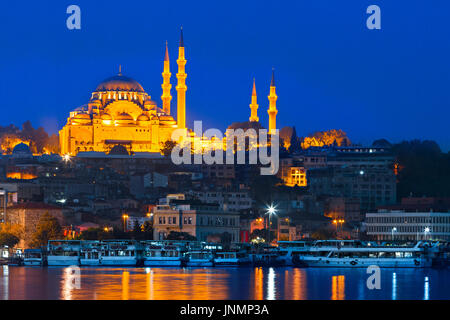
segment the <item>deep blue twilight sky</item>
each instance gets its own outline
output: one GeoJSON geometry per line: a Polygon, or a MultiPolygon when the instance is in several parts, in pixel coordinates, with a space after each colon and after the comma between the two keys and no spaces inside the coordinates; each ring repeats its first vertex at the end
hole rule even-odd
{"type": "MultiPolygon", "coordinates": [[[[68,1],[41,0],[37,1],[9,1],[2,4],[0,15],[0,90],[2,115],[0,125],[15,124],[20,126],[27,118],[36,126],[42,125],[51,132],[55,132],[63,126],[70,111],[88,102],[91,93],[102,80],[117,73],[119,64],[123,65],[123,73],[138,80],[155,101],[160,103],[164,44],[168,39],[171,61],[172,83],[175,87],[176,59],[180,25],[183,25],[187,61],[187,119],[190,127],[194,120],[203,120],[205,128],[215,127],[224,130],[233,121],[248,121],[252,78],[256,77],[260,121],[267,127],[267,101],[272,66],[276,69],[278,104],[278,127],[295,125],[298,135],[306,135],[318,130],[343,129],[353,142],[370,143],[375,139],[384,137],[393,142],[415,138],[436,140],[445,151],[450,150],[449,120],[450,92],[450,1],[359,0],[233,1],[194,1],[78,0],[68,1]],[[66,8],[72,4],[80,5],[82,13],[82,28],[79,32],[66,29],[66,8]],[[374,3],[381,7],[382,30],[366,29],[366,7],[374,3]]],[[[174,103],[176,99],[174,88],[172,114],[176,115],[174,103]]]]}

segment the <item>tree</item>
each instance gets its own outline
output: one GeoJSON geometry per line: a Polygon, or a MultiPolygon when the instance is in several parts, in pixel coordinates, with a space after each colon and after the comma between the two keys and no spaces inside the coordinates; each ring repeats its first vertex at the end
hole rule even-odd
{"type": "Polygon", "coordinates": [[[166,240],[184,240],[195,241],[196,239],[197,238],[193,236],[186,232],[179,232],[171,231],[166,238],[166,240]]]}
{"type": "Polygon", "coordinates": [[[19,243],[20,239],[16,236],[15,235],[10,233],[0,232],[0,247],[2,246],[6,246],[10,249],[17,245],[19,243]]]}
{"type": "Polygon", "coordinates": [[[328,229],[323,228],[315,231],[311,236],[313,239],[320,240],[326,240],[334,238],[334,233],[328,229]]]}
{"type": "Polygon", "coordinates": [[[31,246],[37,248],[47,245],[49,240],[56,240],[62,237],[62,229],[57,219],[51,215],[46,211],[41,217],[36,227],[36,230],[32,237],[31,246]]]}
{"type": "Polygon", "coordinates": [[[250,238],[250,240],[254,240],[259,238],[260,239],[264,239],[265,242],[268,234],[268,230],[266,229],[256,229],[251,233],[250,238]]]}
{"type": "Polygon", "coordinates": [[[171,155],[172,151],[172,150],[177,144],[177,142],[170,140],[164,141],[166,142],[161,143],[161,151],[163,154],[163,155],[167,157],[171,155]]]}

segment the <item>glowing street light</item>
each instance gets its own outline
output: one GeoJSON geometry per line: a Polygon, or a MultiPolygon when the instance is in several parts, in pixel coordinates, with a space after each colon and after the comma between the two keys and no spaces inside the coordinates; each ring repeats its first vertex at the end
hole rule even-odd
{"type": "Polygon", "coordinates": [[[427,226],[424,230],[424,240],[426,240],[426,237],[429,232],[430,234],[430,228],[428,227],[427,226]]]}
{"type": "Polygon", "coordinates": [[[395,227],[393,227],[391,231],[392,237],[392,242],[394,239],[394,232],[397,232],[397,228],[395,227]]]}
{"type": "Polygon", "coordinates": [[[70,161],[71,160],[71,156],[69,154],[65,154],[63,157],[63,159],[66,163],[70,161]]]}
{"type": "Polygon", "coordinates": [[[267,209],[267,213],[269,216],[269,225],[268,229],[269,235],[268,240],[269,238],[269,245],[271,242],[271,217],[272,215],[276,215],[277,211],[275,206],[272,203],[267,209]]]}

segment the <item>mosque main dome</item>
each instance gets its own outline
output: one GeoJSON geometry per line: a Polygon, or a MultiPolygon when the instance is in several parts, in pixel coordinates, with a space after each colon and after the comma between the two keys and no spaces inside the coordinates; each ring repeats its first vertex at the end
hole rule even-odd
{"type": "Polygon", "coordinates": [[[125,76],[119,73],[118,75],[109,78],[100,83],[96,88],[96,92],[113,91],[129,91],[141,93],[145,92],[143,88],[140,83],[133,79],[125,76]]]}

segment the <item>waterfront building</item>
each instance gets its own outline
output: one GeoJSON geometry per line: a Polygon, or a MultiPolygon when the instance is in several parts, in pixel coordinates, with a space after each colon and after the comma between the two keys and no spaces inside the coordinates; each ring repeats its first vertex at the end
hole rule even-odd
{"type": "Polygon", "coordinates": [[[360,214],[360,200],[356,198],[332,197],[325,200],[325,210],[324,214],[328,217],[333,219],[344,220],[347,222],[360,222],[362,218],[360,214]]]}
{"type": "Polygon", "coordinates": [[[367,235],[375,238],[378,240],[408,240],[412,241],[421,240],[450,240],[450,212],[410,212],[380,209],[379,212],[367,213],[365,221],[367,235]]]}
{"type": "Polygon", "coordinates": [[[240,242],[240,233],[239,235],[240,226],[239,215],[235,213],[227,212],[220,210],[217,205],[205,204],[201,204],[197,202],[181,201],[175,201],[168,205],[158,205],[153,210],[153,221],[154,239],[159,240],[163,240],[172,232],[185,232],[197,238],[198,241],[207,241],[209,236],[213,236],[222,235],[226,233],[230,235],[231,242],[240,242]]]}

